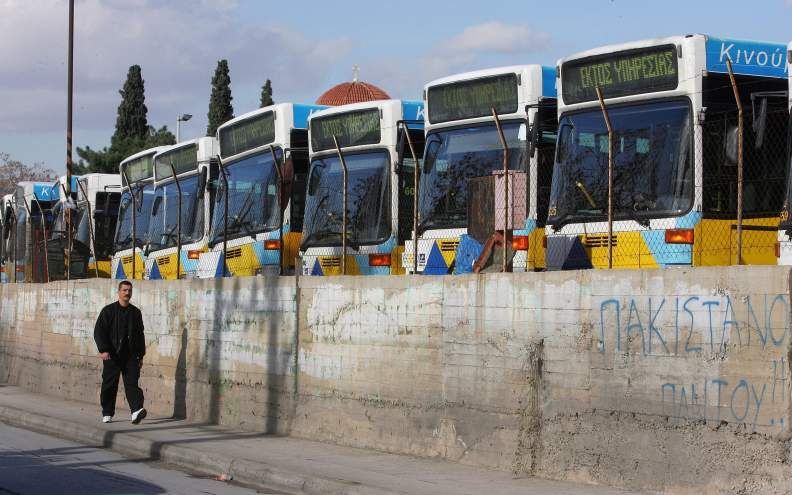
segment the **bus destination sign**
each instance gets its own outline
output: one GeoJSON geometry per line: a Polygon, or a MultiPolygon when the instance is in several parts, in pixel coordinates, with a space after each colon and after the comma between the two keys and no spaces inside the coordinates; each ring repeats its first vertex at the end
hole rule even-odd
{"type": "Polygon", "coordinates": [[[335,136],[340,147],[346,147],[380,143],[381,138],[380,125],[380,113],[379,108],[361,110],[313,118],[310,124],[310,135],[313,152],[322,151],[335,148],[333,137],[335,136]]]}
{"type": "Polygon", "coordinates": [[[518,109],[518,83],[516,73],[502,75],[440,85],[429,88],[427,97],[428,109],[428,116],[431,123],[438,123],[464,119],[491,116],[493,106],[499,115],[515,113],[518,109]]]}
{"type": "Polygon", "coordinates": [[[126,186],[126,178],[133,184],[141,180],[150,179],[153,175],[153,153],[138,158],[124,164],[123,166],[126,173],[126,177],[121,176],[125,186],[126,186]]]}
{"type": "Polygon", "coordinates": [[[275,118],[274,113],[270,111],[228,126],[220,129],[218,138],[222,157],[226,158],[256,148],[275,142],[275,118]]]}
{"type": "Polygon", "coordinates": [[[612,98],[644,93],[672,90],[678,87],[678,67],[676,47],[672,44],[594,56],[564,63],[561,68],[563,100],[565,104],[571,104],[597,100],[596,87],[600,88],[604,98],[612,98]]]}
{"type": "Polygon", "coordinates": [[[171,166],[172,163],[177,175],[187,172],[196,172],[198,167],[197,156],[197,145],[191,145],[157,156],[155,166],[156,180],[160,180],[172,177],[173,173],[171,166]]]}

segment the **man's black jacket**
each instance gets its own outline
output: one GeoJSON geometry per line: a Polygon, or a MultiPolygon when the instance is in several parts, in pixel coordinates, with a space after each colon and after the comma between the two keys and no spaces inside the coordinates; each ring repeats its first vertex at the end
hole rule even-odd
{"type": "Polygon", "coordinates": [[[118,356],[121,350],[124,335],[127,336],[130,356],[141,360],[146,352],[144,336],[144,328],[141,311],[135,306],[131,304],[125,309],[129,311],[127,319],[127,328],[119,328],[119,313],[124,310],[117,301],[104,307],[99,314],[94,331],[94,337],[99,353],[108,352],[114,356],[118,356]]]}

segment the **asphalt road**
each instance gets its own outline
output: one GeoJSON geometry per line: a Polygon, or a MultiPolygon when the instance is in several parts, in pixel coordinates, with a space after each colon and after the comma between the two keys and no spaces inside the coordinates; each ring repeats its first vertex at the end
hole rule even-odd
{"type": "Polygon", "coordinates": [[[194,476],[159,463],[124,458],[119,454],[107,450],[65,441],[58,438],[16,428],[0,423],[0,495],[88,494],[93,495],[112,494],[116,495],[191,494],[210,494],[237,495],[263,493],[280,493],[273,491],[258,491],[206,477],[194,476]]]}

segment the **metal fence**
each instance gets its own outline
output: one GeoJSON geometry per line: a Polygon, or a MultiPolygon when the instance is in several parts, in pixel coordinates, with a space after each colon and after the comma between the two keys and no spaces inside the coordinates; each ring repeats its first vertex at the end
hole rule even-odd
{"type": "MultiPolygon", "coordinates": [[[[468,179],[468,237],[476,243],[475,255],[465,259],[471,273],[598,268],[652,268],[675,265],[699,266],[778,263],[779,244],[789,239],[792,229],[789,219],[789,116],[786,99],[770,93],[755,93],[745,108],[713,107],[695,116],[683,108],[658,109],[658,117],[624,131],[619,123],[628,118],[602,104],[602,118],[597,131],[559,129],[559,142],[565,146],[534,165],[541,170],[536,177],[553,177],[553,183],[530,184],[534,178],[526,162],[514,170],[512,152],[535,158],[534,150],[510,150],[494,113],[502,150],[502,169],[493,170],[491,176],[468,179]]],[[[202,185],[212,193],[202,199],[179,194],[169,209],[175,216],[172,253],[148,260],[150,237],[140,246],[149,278],[155,268],[165,278],[294,274],[319,275],[400,274],[417,271],[417,253],[404,253],[405,239],[414,251],[421,169],[410,140],[402,153],[413,162],[400,176],[399,188],[412,190],[409,201],[395,200],[388,186],[390,161],[378,168],[356,164],[357,156],[337,150],[334,163],[308,181],[307,171],[295,172],[291,162],[273,149],[271,158],[279,165],[262,176],[236,176],[223,166],[202,185]]],[[[22,241],[29,257],[7,253],[6,274],[20,270],[10,262],[25,265],[25,281],[37,282],[99,275],[95,265],[91,274],[86,260],[95,259],[95,233],[88,222],[90,242],[81,244],[77,253],[72,245],[79,233],[59,230],[58,222],[31,210],[22,241]]],[[[19,249],[18,229],[11,230],[14,238],[8,245],[19,249]]],[[[463,262],[457,249],[455,264],[463,262]]]]}

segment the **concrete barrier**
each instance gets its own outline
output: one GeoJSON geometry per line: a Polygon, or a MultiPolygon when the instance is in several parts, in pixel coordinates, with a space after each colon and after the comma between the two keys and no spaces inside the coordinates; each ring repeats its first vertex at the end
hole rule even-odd
{"type": "MultiPolygon", "coordinates": [[[[442,277],[237,278],[172,282],[136,282],[133,302],[143,310],[148,346],[142,381],[150,409],[196,420],[392,452],[442,458],[530,475],[624,486],[634,489],[786,493],[792,486],[787,467],[790,460],[789,270],[781,267],[728,267],[642,271],[593,271],[442,277]]],[[[100,365],[92,339],[93,324],[100,308],[114,299],[115,281],[96,280],[0,287],[0,378],[33,391],[98,403],[100,365]]]]}

